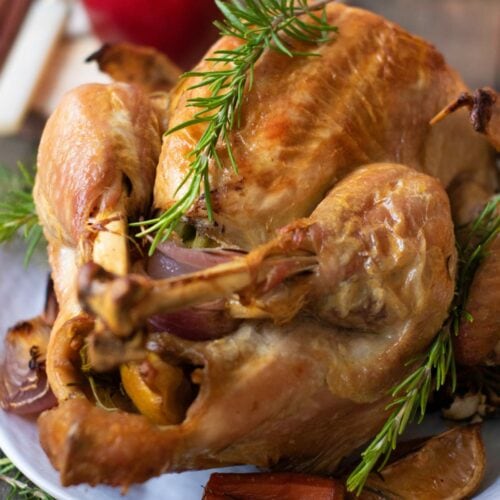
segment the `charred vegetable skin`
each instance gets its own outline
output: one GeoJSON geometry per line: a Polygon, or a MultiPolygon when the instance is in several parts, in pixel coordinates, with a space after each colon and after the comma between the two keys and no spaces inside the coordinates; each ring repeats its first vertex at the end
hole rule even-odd
{"type": "Polygon", "coordinates": [[[219,500],[229,498],[235,498],[242,500],[343,500],[345,496],[345,490],[343,485],[340,481],[323,477],[289,473],[275,474],[232,474],[216,473],[211,475],[210,479],[205,488],[203,500],[219,500]]]}
{"type": "Polygon", "coordinates": [[[47,288],[46,303],[44,313],[39,316],[28,321],[20,322],[8,331],[4,343],[4,353],[0,367],[0,405],[4,410],[24,415],[37,415],[43,411],[56,405],[57,401],[50,387],[45,370],[46,359],[50,333],[58,312],[58,306],[50,279],[47,288]]]}

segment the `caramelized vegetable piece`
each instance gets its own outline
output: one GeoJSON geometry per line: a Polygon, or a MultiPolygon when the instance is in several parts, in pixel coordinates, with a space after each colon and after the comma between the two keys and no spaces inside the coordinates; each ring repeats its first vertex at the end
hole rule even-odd
{"type": "Polygon", "coordinates": [[[178,424],[184,419],[185,407],[191,398],[191,390],[181,368],[174,366],[163,361],[157,355],[150,353],[145,361],[139,362],[132,362],[124,364],[120,368],[122,383],[127,393],[141,413],[157,424],[161,425],[178,424]]]}
{"type": "Polygon", "coordinates": [[[52,280],[49,279],[47,286],[46,301],[44,311],[40,316],[17,324],[8,331],[3,344],[3,358],[0,362],[0,408],[19,414],[37,414],[56,405],[57,401],[49,385],[45,370],[47,347],[52,326],[58,313],[58,304],[54,292],[52,280]]]}
{"type": "Polygon", "coordinates": [[[125,43],[117,44],[106,44],[87,58],[86,62],[96,61],[101,71],[108,74],[115,81],[136,84],[149,92],[162,91],[169,91],[177,81],[182,71],[162,53],[150,47],[146,47],[125,43]]]}
{"type": "Polygon", "coordinates": [[[6,356],[0,366],[0,405],[3,409],[19,414],[37,414],[56,405],[57,401],[50,388],[45,371],[45,363],[47,346],[50,333],[50,326],[43,321],[42,316],[37,318],[19,323],[8,331],[3,348],[6,356]]]}
{"type": "Polygon", "coordinates": [[[235,499],[242,500],[340,500],[344,498],[344,485],[338,481],[330,478],[303,474],[285,473],[278,474],[268,473],[236,474],[214,473],[206,485],[203,500],[235,499]]]}
{"type": "Polygon", "coordinates": [[[456,428],[430,439],[423,447],[386,467],[378,474],[371,474],[360,498],[364,500],[382,498],[399,498],[416,500],[449,499],[461,499],[470,496],[478,487],[483,477],[485,469],[485,452],[478,425],[456,428]]]}

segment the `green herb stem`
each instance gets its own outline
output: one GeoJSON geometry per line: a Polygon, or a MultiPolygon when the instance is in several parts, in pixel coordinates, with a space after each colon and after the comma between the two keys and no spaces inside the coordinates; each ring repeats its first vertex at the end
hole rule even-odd
{"type": "Polygon", "coordinates": [[[13,463],[7,458],[0,458],[0,481],[10,485],[11,489],[6,499],[7,500],[15,498],[21,498],[47,500],[53,500],[52,497],[35,486],[17,470],[13,463]]]}
{"type": "Polygon", "coordinates": [[[1,172],[1,195],[2,201],[0,201],[0,244],[13,239],[17,234],[21,233],[27,242],[27,248],[24,261],[25,268],[27,266],[38,244],[42,238],[43,232],[38,220],[32,193],[34,182],[34,178],[24,166],[19,162],[18,167],[19,170],[17,174],[13,173],[9,170],[3,168],[1,172]]]}
{"type": "Polygon", "coordinates": [[[416,369],[402,382],[389,392],[393,400],[386,409],[393,409],[382,428],[369,445],[361,454],[361,462],[347,479],[347,490],[360,494],[369,475],[374,468],[382,469],[396,446],[398,437],[403,433],[409,423],[416,419],[419,423],[425,415],[430,395],[444,385],[448,377],[451,377],[451,384],[453,393],[456,386],[456,373],[453,349],[453,336],[458,335],[460,325],[463,320],[472,321],[471,315],[465,310],[470,287],[477,269],[486,255],[490,244],[500,233],[500,217],[498,211],[500,196],[496,195],[486,206],[471,226],[464,245],[458,247],[459,263],[455,295],[449,316],[416,369]]]}
{"type": "Polygon", "coordinates": [[[238,169],[230,140],[231,129],[239,126],[244,95],[253,86],[255,65],[265,50],[273,50],[286,56],[314,56],[318,53],[293,51],[290,40],[309,43],[324,43],[330,40],[332,32],[336,32],[337,28],[328,24],[325,7],[334,0],[324,0],[309,4],[304,0],[248,0],[244,2],[237,0],[215,0],[224,17],[224,21],[215,23],[222,35],[237,37],[244,42],[235,49],[217,50],[206,60],[214,64],[211,70],[186,72],[182,77],[199,79],[188,90],[207,87],[209,96],[189,98],[187,105],[198,109],[193,118],[169,129],[167,135],[192,126],[202,124],[206,125],[204,132],[189,155],[190,164],[188,173],[178,187],[177,192],[187,184],[186,192],[165,212],[155,219],[131,224],[144,228],[137,236],[142,237],[155,233],[150,250],[152,254],[158,244],[168,238],[177,225],[203,192],[208,219],[213,221],[209,168],[213,162],[219,169],[224,167],[217,148],[220,141],[224,144],[233,170],[237,173],[238,169]],[[321,17],[314,13],[323,9],[321,17]],[[300,19],[303,14],[307,20],[300,19]]]}

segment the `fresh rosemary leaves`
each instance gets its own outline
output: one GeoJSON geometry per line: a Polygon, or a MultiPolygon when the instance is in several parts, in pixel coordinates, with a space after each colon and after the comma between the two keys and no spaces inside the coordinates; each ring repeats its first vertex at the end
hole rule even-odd
{"type": "Polygon", "coordinates": [[[290,57],[318,55],[313,52],[296,52],[290,44],[290,40],[320,44],[330,40],[332,32],[336,32],[337,28],[327,23],[325,6],[334,0],[324,0],[309,4],[307,0],[214,0],[224,16],[224,21],[215,23],[222,35],[232,36],[242,40],[243,44],[234,49],[219,50],[206,60],[214,64],[211,70],[186,72],[182,77],[198,79],[189,89],[208,87],[208,96],[189,99],[188,105],[198,109],[192,119],[184,122],[168,131],[167,135],[196,124],[206,124],[205,131],[190,154],[190,170],[178,188],[188,185],[185,194],[165,212],[158,217],[135,225],[143,227],[138,237],[156,233],[149,252],[153,253],[157,245],[168,238],[179,222],[203,191],[209,220],[213,220],[209,174],[209,167],[212,161],[220,168],[224,168],[216,147],[220,141],[225,145],[232,168],[237,172],[237,165],[229,138],[230,132],[239,122],[244,94],[252,88],[255,64],[267,48],[290,57]],[[314,13],[322,10],[320,16],[314,13]]]}
{"type": "Polygon", "coordinates": [[[451,377],[452,390],[455,390],[456,376],[452,340],[452,336],[458,334],[461,320],[473,320],[465,308],[469,291],[475,272],[488,250],[489,245],[500,232],[500,217],[497,213],[500,200],[500,195],[496,195],[486,206],[472,225],[464,244],[458,247],[459,255],[459,265],[455,296],[449,317],[439,332],[419,366],[402,382],[391,390],[392,401],[388,407],[393,409],[384,426],[361,455],[362,461],[347,479],[347,487],[349,491],[360,493],[372,469],[378,465],[379,470],[385,465],[391,453],[395,449],[398,438],[410,423],[418,416],[419,422],[424,418],[430,394],[444,385],[447,377],[451,377]]]}
{"type": "Polygon", "coordinates": [[[23,164],[18,164],[19,172],[17,176],[9,170],[3,167],[0,171],[0,211],[0,244],[12,239],[21,230],[27,242],[27,247],[24,264],[27,266],[37,245],[42,237],[42,229],[38,222],[38,218],[36,212],[32,192],[34,181],[33,175],[29,172],[23,164]]]}
{"type": "Polygon", "coordinates": [[[0,460],[0,481],[1,481],[9,485],[11,489],[6,498],[6,500],[13,498],[19,498],[47,500],[52,500],[52,497],[47,494],[35,486],[19,472],[8,458],[2,457],[0,460]]]}

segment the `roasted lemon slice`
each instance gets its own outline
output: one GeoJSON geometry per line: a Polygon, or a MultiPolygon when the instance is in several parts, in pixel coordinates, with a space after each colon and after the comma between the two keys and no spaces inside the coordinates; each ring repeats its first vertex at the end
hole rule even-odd
{"type": "Polygon", "coordinates": [[[363,500],[379,498],[423,500],[444,499],[450,500],[468,497],[477,489],[483,477],[485,469],[485,454],[479,426],[474,425],[466,427],[459,427],[432,438],[425,443],[422,448],[387,466],[378,474],[371,474],[361,496],[363,500]]]}
{"type": "Polygon", "coordinates": [[[183,420],[185,411],[184,401],[189,397],[189,387],[181,368],[172,365],[165,362],[157,355],[150,353],[144,361],[138,362],[131,362],[121,365],[120,371],[123,387],[139,411],[153,422],[160,425],[178,424],[183,420]]]}

